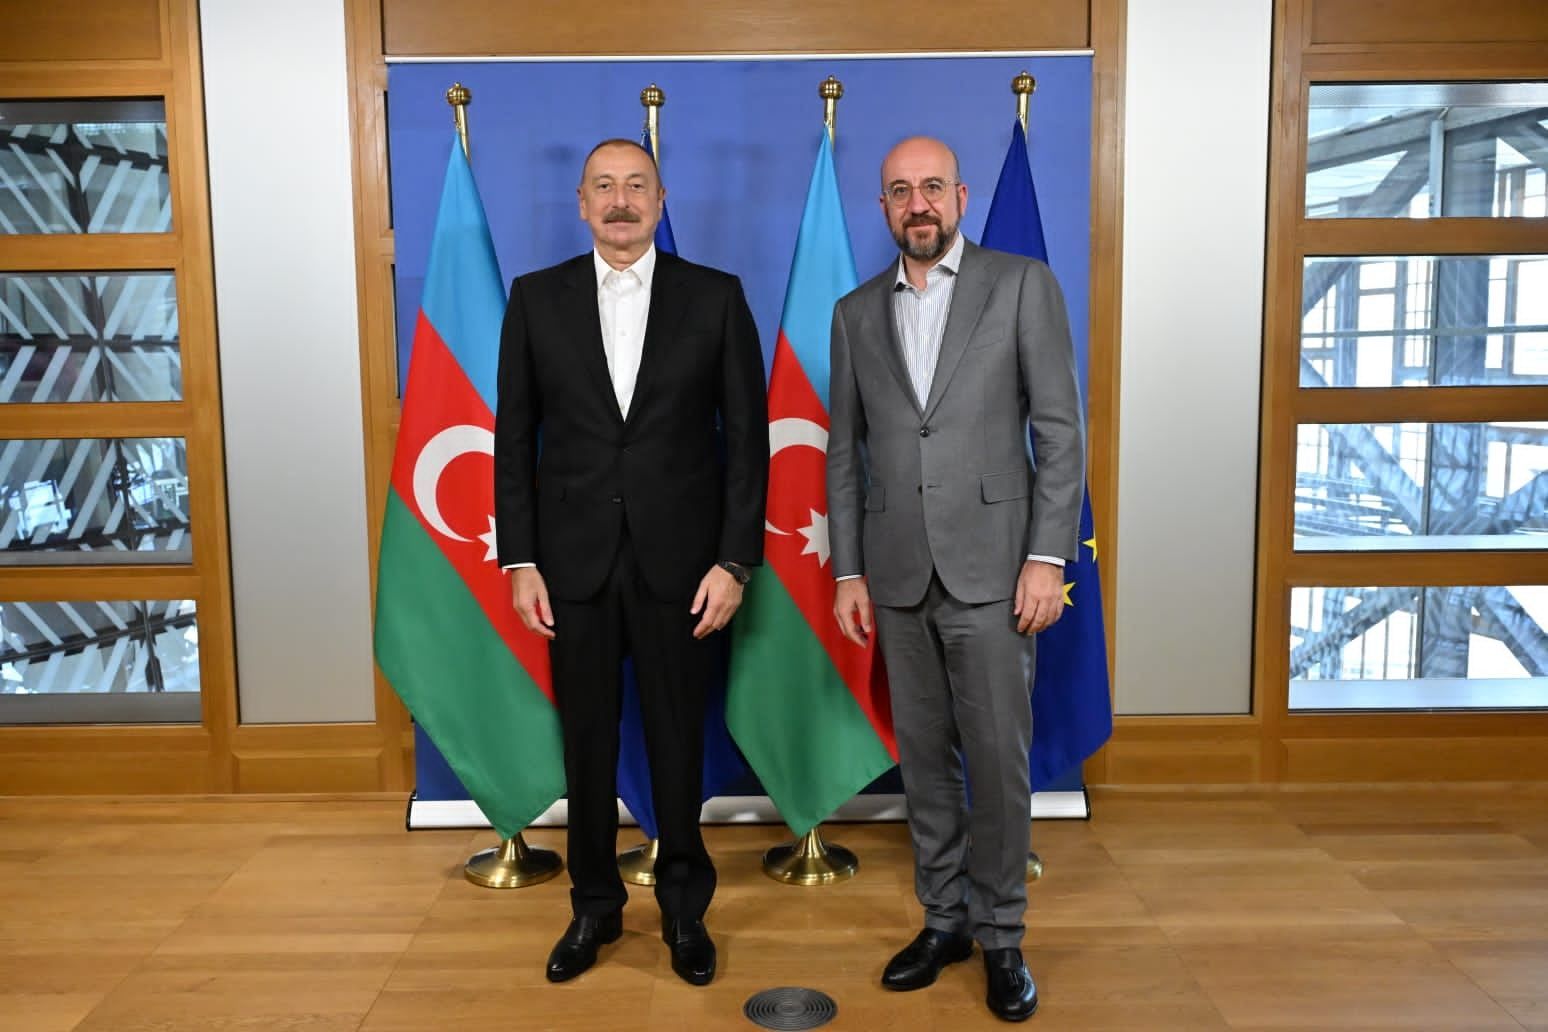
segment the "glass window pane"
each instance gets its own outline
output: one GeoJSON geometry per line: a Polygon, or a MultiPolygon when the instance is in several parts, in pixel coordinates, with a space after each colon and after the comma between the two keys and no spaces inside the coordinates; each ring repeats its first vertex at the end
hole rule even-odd
{"type": "Polygon", "coordinates": [[[1301,387],[1360,387],[1548,384],[1548,254],[1470,257],[1315,257],[1306,259],[1303,270],[1301,387]],[[1384,270],[1377,278],[1369,274],[1370,269],[1384,270]]]}
{"type": "Polygon", "coordinates": [[[0,234],[50,234],[166,232],[172,227],[165,110],[162,99],[70,100],[0,101],[0,234]]]}
{"type": "Polygon", "coordinates": [[[1309,218],[1543,217],[1545,211],[1544,188],[1548,156],[1548,82],[1500,83],[1315,84],[1310,88],[1305,215],[1309,218]]]}
{"type": "Polygon", "coordinates": [[[1361,551],[1366,550],[1548,548],[1548,422],[1494,423],[1316,424],[1299,426],[1296,469],[1295,549],[1306,551],[1361,551]]]}
{"type": "Polygon", "coordinates": [[[0,723],[137,722],[198,722],[200,685],[196,607],[192,600],[0,602],[0,723]]]}
{"type": "Polygon", "coordinates": [[[1290,666],[1290,708],[1296,710],[1467,709],[1548,708],[1548,585],[1516,586],[1402,587],[1314,587],[1291,590],[1290,666]]]}
{"type": "Polygon", "coordinates": [[[0,565],[82,565],[112,563],[190,563],[192,558],[185,440],[178,438],[139,438],[131,439],[0,439],[0,565]]]}
{"type": "Polygon", "coordinates": [[[161,401],[180,400],[182,384],[175,277],[169,272],[0,274],[0,403],[23,402],[161,401]]]}

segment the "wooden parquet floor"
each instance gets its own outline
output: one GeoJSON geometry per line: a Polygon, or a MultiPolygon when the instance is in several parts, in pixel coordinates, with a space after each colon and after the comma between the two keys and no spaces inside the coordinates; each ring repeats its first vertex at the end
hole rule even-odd
{"type": "MultiPolygon", "coordinates": [[[[461,862],[493,840],[488,832],[403,832],[401,799],[0,799],[0,1030],[7,1032],[472,1032],[476,1029],[674,1030],[751,1028],[740,1008],[753,991],[786,984],[820,988],[839,1003],[832,1030],[966,1030],[1004,1027],[984,1009],[982,965],[976,956],[921,993],[888,994],[876,982],[887,958],[913,935],[918,922],[906,831],[900,824],[832,825],[827,834],[861,855],[861,876],[835,887],[804,889],[773,884],[757,868],[761,852],[784,837],[777,826],[727,826],[707,830],[722,880],[708,923],[720,947],[720,973],[710,988],[691,988],[672,976],[649,889],[633,889],[623,936],[582,979],[556,987],[543,980],[544,957],[568,918],[567,881],[499,893],[466,883],[461,862]]],[[[1038,822],[1031,838],[1048,871],[1032,888],[1026,953],[1043,999],[1029,1029],[1548,1029],[1548,784],[1253,790],[1096,790],[1091,822],[1038,822]]],[[[562,830],[531,831],[532,844],[561,847],[562,830]]]]}

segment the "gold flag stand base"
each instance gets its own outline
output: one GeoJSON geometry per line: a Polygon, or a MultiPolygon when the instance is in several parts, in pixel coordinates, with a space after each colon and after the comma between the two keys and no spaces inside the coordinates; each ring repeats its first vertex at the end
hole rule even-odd
{"type": "Polygon", "coordinates": [[[1039,857],[1035,852],[1029,852],[1027,857],[1026,874],[1026,881],[1031,882],[1039,880],[1042,876],[1043,872],[1043,863],[1039,857]]]}
{"type": "Polygon", "coordinates": [[[521,835],[517,834],[514,838],[503,841],[499,847],[483,850],[473,855],[465,865],[464,874],[470,882],[488,888],[502,889],[528,887],[551,879],[563,869],[563,862],[555,851],[544,849],[529,849],[521,835]]]}
{"type": "Polygon", "coordinates": [[[814,828],[800,839],[771,849],[763,855],[763,870],[771,878],[782,883],[807,886],[835,883],[854,877],[858,869],[858,860],[852,852],[839,846],[825,844],[821,838],[820,826],[814,828]]]}
{"type": "Polygon", "coordinates": [[[631,884],[651,887],[656,881],[654,870],[659,851],[659,840],[651,839],[618,855],[617,862],[622,879],[631,884]]]}

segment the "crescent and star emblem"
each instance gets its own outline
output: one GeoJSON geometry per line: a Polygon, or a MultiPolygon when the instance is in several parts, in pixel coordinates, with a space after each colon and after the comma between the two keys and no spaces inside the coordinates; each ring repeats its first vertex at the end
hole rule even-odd
{"type": "MultiPolygon", "coordinates": [[[[810,420],[798,418],[782,418],[769,422],[770,460],[786,449],[794,447],[809,447],[826,454],[829,433],[822,426],[810,420]]],[[[826,565],[831,554],[826,515],[810,509],[811,524],[798,530],[806,539],[801,555],[816,554],[820,566],[826,565]]],[[[765,520],[766,532],[781,536],[789,536],[794,532],[782,530],[765,520]]]]}
{"type": "MultiPolygon", "coordinates": [[[[491,430],[468,423],[449,427],[435,434],[424,446],[415,462],[412,478],[414,500],[428,525],[438,533],[459,542],[467,542],[471,540],[452,529],[438,508],[437,488],[445,468],[455,459],[465,454],[478,453],[494,456],[494,435],[491,430]]],[[[495,545],[495,522],[492,513],[488,518],[489,530],[477,538],[486,545],[485,561],[495,561],[497,557],[495,545]]]]}

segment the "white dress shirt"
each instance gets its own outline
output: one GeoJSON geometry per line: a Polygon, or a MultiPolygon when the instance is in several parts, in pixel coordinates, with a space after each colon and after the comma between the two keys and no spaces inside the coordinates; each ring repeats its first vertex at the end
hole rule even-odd
{"type": "Polygon", "coordinates": [[[627,419],[639,372],[648,317],[656,252],[653,243],[636,262],[623,270],[613,269],[595,249],[593,255],[597,281],[597,299],[607,366],[621,414],[627,419]]]}

